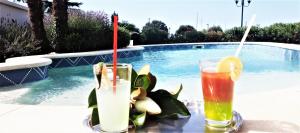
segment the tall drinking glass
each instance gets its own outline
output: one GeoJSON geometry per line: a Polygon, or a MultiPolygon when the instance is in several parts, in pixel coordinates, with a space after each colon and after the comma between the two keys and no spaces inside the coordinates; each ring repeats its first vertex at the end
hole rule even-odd
{"type": "Polygon", "coordinates": [[[100,88],[96,90],[99,117],[101,130],[105,132],[126,132],[128,129],[129,120],[130,98],[131,78],[132,66],[129,64],[118,64],[117,67],[116,90],[114,93],[113,89],[113,68],[112,64],[104,64],[102,70],[101,77],[101,81],[100,88]]]}
{"type": "Polygon", "coordinates": [[[219,60],[220,62],[220,59],[211,59],[213,60],[209,60],[201,61],[200,64],[201,75],[202,85],[202,89],[204,101],[204,112],[207,125],[213,127],[225,127],[229,125],[233,116],[232,109],[233,92],[234,86],[234,82],[231,78],[230,73],[230,71],[226,72],[218,72],[217,69],[217,65],[219,60]]]}

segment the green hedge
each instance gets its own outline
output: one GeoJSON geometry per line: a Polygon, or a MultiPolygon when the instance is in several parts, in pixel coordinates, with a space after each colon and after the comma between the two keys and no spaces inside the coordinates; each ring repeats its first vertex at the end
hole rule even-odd
{"type": "MultiPolygon", "coordinates": [[[[69,22],[68,20],[69,28],[69,33],[66,38],[65,45],[67,46],[67,50],[64,52],[76,52],[93,51],[107,49],[113,49],[113,30],[107,18],[107,15],[102,12],[71,12],[69,15],[69,22]]],[[[130,35],[129,31],[122,27],[119,27],[118,34],[118,47],[123,48],[129,45],[130,35]]],[[[52,22],[50,22],[46,29],[48,34],[49,38],[54,38],[55,35],[54,30],[54,26],[52,22]]],[[[55,48],[55,44],[54,45],[55,48]]]]}
{"type": "MultiPolygon", "coordinates": [[[[252,27],[247,38],[248,41],[259,41],[274,42],[291,43],[300,44],[300,23],[286,24],[281,23],[277,23],[266,27],[261,28],[257,26],[252,27]]],[[[225,40],[228,41],[240,41],[246,29],[243,27],[244,28],[238,27],[236,27],[229,30],[225,31],[225,40]]]]}
{"type": "MultiPolygon", "coordinates": [[[[230,29],[223,32],[223,31],[220,26],[216,26],[209,28],[206,32],[206,30],[197,33],[197,32],[192,30],[183,31],[182,28],[186,25],[182,26],[180,26],[180,28],[176,31],[181,31],[180,34],[171,35],[170,39],[169,37],[169,42],[174,43],[179,43],[202,42],[221,42],[240,41],[242,38],[246,29],[246,27],[235,27],[230,29]]],[[[247,38],[247,41],[259,41],[272,42],[291,43],[300,44],[300,23],[293,23],[285,24],[281,23],[277,23],[266,27],[253,26],[251,29],[247,38]]],[[[190,27],[190,29],[193,29],[193,27],[190,27]]]]}
{"type": "MultiPolygon", "coordinates": [[[[148,44],[176,43],[181,43],[204,42],[223,42],[240,41],[247,27],[234,27],[230,29],[224,31],[220,26],[214,26],[209,28],[208,30],[198,31],[193,27],[189,25],[181,25],[175,34],[168,35],[166,31],[160,29],[160,25],[163,25],[163,27],[167,27],[162,21],[156,21],[160,23],[158,26],[151,23],[147,23],[143,28],[141,35],[135,35],[135,40],[138,40],[138,43],[134,43],[143,45],[148,44]]],[[[276,23],[272,25],[264,27],[256,26],[252,27],[247,38],[247,41],[259,41],[272,42],[291,43],[300,44],[300,22],[298,23],[286,23],[288,24],[280,23],[276,23]]]]}

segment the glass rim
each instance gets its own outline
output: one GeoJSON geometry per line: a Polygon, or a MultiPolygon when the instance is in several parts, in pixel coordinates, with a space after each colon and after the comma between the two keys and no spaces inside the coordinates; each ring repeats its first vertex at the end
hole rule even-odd
{"type": "MultiPolygon", "coordinates": [[[[218,57],[208,58],[201,60],[199,60],[199,67],[201,72],[217,72],[217,68],[219,61],[223,59],[224,57],[223,55],[222,57],[218,57]]],[[[232,71],[227,71],[230,72],[232,71]]]]}
{"type": "Polygon", "coordinates": [[[200,58],[199,62],[210,62],[219,61],[225,57],[223,56],[221,56],[219,57],[205,58],[202,60],[200,58]]]}
{"type": "MultiPolygon", "coordinates": [[[[132,64],[126,63],[117,63],[117,68],[127,68],[132,67],[132,64]]],[[[104,65],[108,68],[113,68],[113,64],[111,63],[104,63],[104,65]]]]}

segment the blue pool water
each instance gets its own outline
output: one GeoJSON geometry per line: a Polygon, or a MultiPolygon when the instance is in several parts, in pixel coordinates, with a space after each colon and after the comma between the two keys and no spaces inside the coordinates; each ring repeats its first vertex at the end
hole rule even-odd
{"type": "MultiPolygon", "coordinates": [[[[213,45],[203,49],[174,50],[156,51],[152,51],[144,52],[142,58],[121,59],[121,61],[125,63],[131,63],[137,71],[139,69],[146,64],[150,64],[152,73],[158,78],[156,89],[171,89],[182,83],[185,88],[180,96],[181,99],[200,99],[202,95],[201,90],[199,66],[198,67],[199,61],[211,58],[233,55],[237,47],[234,45],[225,45],[213,46],[213,45]]],[[[244,65],[244,70],[239,81],[236,84],[236,94],[242,94],[260,91],[264,91],[287,88],[295,86],[300,82],[300,68],[298,51],[288,50],[279,48],[256,45],[246,45],[242,50],[240,57],[244,65]]],[[[91,66],[78,66],[80,67],[59,68],[49,70],[49,78],[45,80],[16,87],[8,87],[1,89],[0,96],[0,102],[8,103],[31,104],[79,105],[85,105],[87,102],[87,98],[90,91],[94,85],[94,81],[91,66]]]]}

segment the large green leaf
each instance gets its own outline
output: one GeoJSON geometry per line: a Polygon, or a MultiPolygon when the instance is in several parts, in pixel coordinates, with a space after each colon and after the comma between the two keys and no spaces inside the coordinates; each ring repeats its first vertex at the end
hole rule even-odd
{"type": "Polygon", "coordinates": [[[90,93],[88,99],[88,108],[97,108],[97,102],[96,93],[96,89],[94,88],[90,93]]]}
{"type": "Polygon", "coordinates": [[[150,80],[150,84],[148,88],[147,87],[147,92],[151,92],[155,87],[157,80],[155,76],[150,72],[149,71],[148,77],[150,80]]]}
{"type": "Polygon", "coordinates": [[[93,127],[94,126],[98,124],[99,124],[99,119],[98,112],[98,108],[93,108],[91,119],[91,123],[93,127]]]}
{"type": "Polygon", "coordinates": [[[161,118],[178,118],[178,116],[189,116],[191,115],[189,111],[183,103],[178,100],[171,94],[168,91],[164,90],[157,90],[157,91],[149,93],[149,95],[148,96],[154,100],[160,107],[162,109],[162,113],[158,115],[156,115],[156,117],[161,118]]]}
{"type": "Polygon", "coordinates": [[[135,112],[134,114],[130,114],[130,119],[134,125],[136,127],[140,127],[144,125],[146,119],[146,115],[147,113],[146,112],[140,113],[135,112]]]}
{"type": "Polygon", "coordinates": [[[131,81],[131,92],[135,89],[134,84],[136,79],[138,75],[136,71],[133,69],[132,68],[131,81]]]}
{"type": "Polygon", "coordinates": [[[134,86],[137,87],[141,87],[147,91],[147,92],[151,92],[154,88],[156,84],[157,79],[156,78],[155,76],[150,73],[147,74],[149,75],[138,75],[135,81],[135,82],[134,86]]]}
{"type": "Polygon", "coordinates": [[[179,95],[183,88],[182,83],[180,86],[176,88],[174,93],[173,96],[173,97],[177,99],[179,95]]]}
{"type": "Polygon", "coordinates": [[[133,85],[137,88],[138,87],[144,88],[143,89],[147,90],[147,89],[149,86],[151,81],[150,80],[147,75],[138,75],[135,81],[135,85],[133,85]]]}

